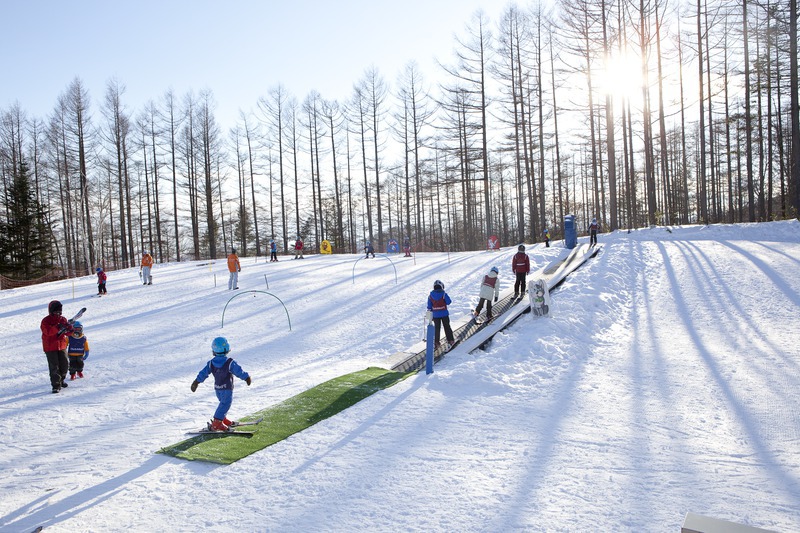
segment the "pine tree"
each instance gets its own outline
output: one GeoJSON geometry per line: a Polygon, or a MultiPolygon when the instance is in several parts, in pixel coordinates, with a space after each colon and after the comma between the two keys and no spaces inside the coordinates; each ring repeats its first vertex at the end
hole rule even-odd
{"type": "Polygon", "coordinates": [[[52,267],[52,261],[46,225],[46,213],[37,199],[28,174],[27,163],[21,162],[17,171],[13,173],[10,185],[6,191],[5,203],[7,208],[8,219],[0,222],[0,241],[1,273],[9,277],[26,280],[41,277],[52,267]]]}

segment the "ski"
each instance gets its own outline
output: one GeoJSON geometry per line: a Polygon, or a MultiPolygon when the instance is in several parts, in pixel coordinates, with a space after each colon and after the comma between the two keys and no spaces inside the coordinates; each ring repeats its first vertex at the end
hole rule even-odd
{"type": "Polygon", "coordinates": [[[253,436],[255,432],[247,431],[214,431],[207,429],[202,429],[198,431],[187,432],[187,434],[192,435],[204,435],[227,436],[231,435],[240,436],[253,436]]]}
{"type": "Polygon", "coordinates": [[[235,422],[230,426],[233,427],[250,426],[257,425],[263,421],[265,419],[262,417],[258,419],[253,421],[243,422],[235,422]]]}
{"type": "MultiPolygon", "coordinates": [[[[73,323],[81,317],[87,309],[86,307],[83,307],[71,318],[68,320],[69,324],[73,323]]],[[[63,334],[67,329],[68,328],[63,327],[59,329],[58,334],[59,336],[63,334]]]]}

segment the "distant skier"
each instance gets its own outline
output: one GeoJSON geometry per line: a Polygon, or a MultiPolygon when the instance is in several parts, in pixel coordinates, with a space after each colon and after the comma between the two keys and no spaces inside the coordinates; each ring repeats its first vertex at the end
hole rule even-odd
{"type": "Polygon", "coordinates": [[[90,349],[88,340],[83,333],[83,327],[81,323],[77,321],[72,324],[73,329],[73,333],[69,336],[67,354],[68,352],[70,381],[76,378],[83,378],[84,361],[88,358],[90,349]]]}
{"type": "Polygon", "coordinates": [[[303,253],[304,244],[300,237],[297,237],[297,238],[294,245],[295,255],[294,259],[302,259],[304,258],[303,253]]]}
{"type": "Polygon", "coordinates": [[[250,375],[242,369],[240,365],[227,355],[230,351],[230,346],[225,337],[218,337],[213,340],[211,345],[213,356],[200,371],[190,387],[192,392],[196,391],[199,384],[206,380],[209,376],[213,374],[215,391],[219,404],[208,427],[212,431],[228,431],[234,423],[226,416],[232,405],[234,383],[233,376],[245,381],[248,386],[252,383],[250,375]]]}
{"type": "Polygon", "coordinates": [[[451,299],[444,289],[444,283],[437,279],[434,283],[433,288],[427,300],[428,317],[433,319],[435,327],[435,345],[438,346],[440,342],[440,331],[443,325],[448,345],[448,349],[454,345],[454,336],[450,325],[449,314],[447,306],[452,303],[451,299]]]}
{"type": "Polygon", "coordinates": [[[411,257],[411,245],[409,237],[406,236],[404,240],[403,248],[405,253],[404,257],[411,257]]]}
{"type": "Polygon", "coordinates": [[[366,241],[364,248],[365,254],[365,258],[369,258],[370,254],[374,259],[375,257],[374,248],[370,241],[366,241]]]}
{"type": "Polygon", "coordinates": [[[239,259],[236,253],[236,249],[232,248],[230,253],[227,258],[227,264],[229,272],[228,290],[235,290],[239,289],[238,284],[238,273],[241,272],[241,268],[239,259]]]}
{"type": "Polygon", "coordinates": [[[492,320],[493,316],[492,311],[492,302],[498,302],[500,292],[498,280],[499,269],[494,265],[484,277],[481,286],[479,295],[480,299],[474,313],[476,317],[480,316],[484,303],[486,303],[486,314],[487,320],[492,320]]]}
{"type": "Polygon", "coordinates": [[[589,225],[590,241],[590,245],[592,246],[597,244],[597,234],[599,227],[599,225],[596,218],[593,218],[591,224],[589,225]]]}
{"type": "Polygon", "coordinates": [[[152,283],[151,271],[153,264],[153,257],[146,250],[143,254],[140,270],[141,275],[143,283],[143,285],[151,285],[152,283]]]}
{"type": "Polygon", "coordinates": [[[543,234],[545,242],[545,246],[548,247],[550,247],[550,233],[548,228],[545,228],[543,234]]]}
{"type": "Polygon", "coordinates": [[[102,295],[107,294],[106,285],[107,277],[105,273],[101,267],[97,267],[96,272],[98,280],[98,296],[102,295]]]}
{"type": "Polygon", "coordinates": [[[525,246],[521,244],[518,247],[518,252],[512,257],[512,272],[516,274],[516,279],[514,287],[514,297],[516,298],[526,293],[526,278],[530,271],[530,261],[528,256],[525,252],[525,246]]]}
{"type": "Polygon", "coordinates": [[[278,262],[277,253],[277,244],[275,240],[271,238],[270,243],[270,262],[278,262]]]}
{"type": "Polygon", "coordinates": [[[67,347],[68,343],[67,336],[72,333],[73,327],[66,318],[62,316],[62,305],[60,301],[54,300],[48,304],[48,314],[41,322],[40,327],[42,335],[43,350],[47,358],[53,394],[68,386],[65,380],[68,370],[67,347]]]}

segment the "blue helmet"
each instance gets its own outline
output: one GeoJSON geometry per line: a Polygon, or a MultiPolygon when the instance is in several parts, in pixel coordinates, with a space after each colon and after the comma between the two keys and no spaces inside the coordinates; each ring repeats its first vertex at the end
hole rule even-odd
{"type": "Polygon", "coordinates": [[[495,273],[499,273],[499,271],[498,267],[494,266],[490,269],[490,271],[495,273]]]}
{"type": "Polygon", "coordinates": [[[230,351],[230,346],[226,338],[222,337],[216,337],[212,342],[211,349],[212,347],[212,352],[215,356],[228,354],[230,351]]]}
{"type": "Polygon", "coordinates": [[[73,332],[76,333],[81,334],[83,330],[83,326],[82,325],[79,321],[75,321],[72,325],[73,329],[73,332]]]}
{"type": "Polygon", "coordinates": [[[104,270],[100,267],[97,267],[96,269],[96,273],[97,271],[98,273],[104,270]]]}

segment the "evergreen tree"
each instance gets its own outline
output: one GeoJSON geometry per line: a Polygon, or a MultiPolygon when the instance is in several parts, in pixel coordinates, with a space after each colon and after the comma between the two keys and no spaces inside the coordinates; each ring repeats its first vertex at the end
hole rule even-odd
{"type": "Polygon", "coordinates": [[[47,229],[45,224],[46,213],[37,199],[28,174],[27,163],[21,162],[18,169],[13,173],[10,185],[7,189],[4,201],[6,205],[7,220],[0,221],[0,269],[0,273],[9,277],[26,280],[42,277],[52,265],[47,229]]]}

